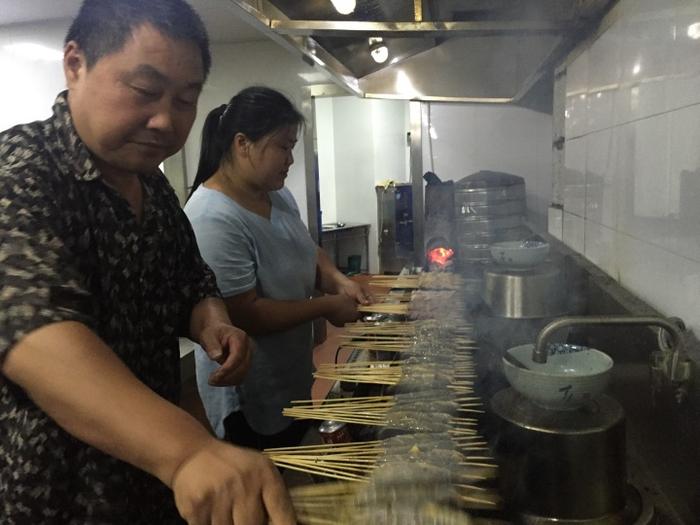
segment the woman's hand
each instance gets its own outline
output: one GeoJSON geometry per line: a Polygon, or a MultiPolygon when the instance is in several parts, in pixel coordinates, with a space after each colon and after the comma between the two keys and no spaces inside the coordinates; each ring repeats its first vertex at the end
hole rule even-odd
{"type": "Polygon", "coordinates": [[[268,523],[275,525],[294,525],[296,522],[292,505],[279,473],[269,460],[257,452],[232,446],[211,438],[205,446],[199,449],[182,463],[173,476],[171,485],[178,510],[189,525],[262,525],[268,523]]]}
{"type": "Polygon", "coordinates": [[[373,298],[371,292],[365,287],[343,275],[343,279],[338,284],[338,294],[342,294],[355,300],[357,304],[368,305],[373,302],[373,298]]]}
{"type": "Polygon", "coordinates": [[[209,378],[209,384],[216,386],[228,386],[240,384],[249,368],[252,350],[252,342],[243,331],[227,323],[214,323],[203,328],[200,335],[200,344],[210,358],[221,365],[209,378]]]}
{"type": "Polygon", "coordinates": [[[344,294],[338,294],[336,295],[328,295],[318,299],[324,301],[327,305],[324,317],[335,326],[341,327],[350,322],[357,320],[361,316],[357,309],[357,303],[356,299],[344,294]]]}
{"type": "Polygon", "coordinates": [[[345,295],[355,300],[357,304],[367,305],[374,301],[369,290],[349,278],[338,270],[322,248],[318,248],[317,263],[317,287],[322,291],[326,293],[333,294],[345,295]]]}

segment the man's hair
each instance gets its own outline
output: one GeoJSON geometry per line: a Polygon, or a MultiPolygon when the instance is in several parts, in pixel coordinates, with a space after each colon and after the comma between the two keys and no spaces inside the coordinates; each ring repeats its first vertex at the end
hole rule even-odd
{"type": "Polygon", "coordinates": [[[200,49],[205,78],[211,66],[211,58],[207,32],[199,16],[185,0],[84,0],[82,5],[67,34],[65,42],[75,41],[85,53],[88,68],[92,67],[99,59],[107,55],[121,50],[136,28],[144,24],[150,24],[168,37],[179,40],[192,41],[200,49]]]}

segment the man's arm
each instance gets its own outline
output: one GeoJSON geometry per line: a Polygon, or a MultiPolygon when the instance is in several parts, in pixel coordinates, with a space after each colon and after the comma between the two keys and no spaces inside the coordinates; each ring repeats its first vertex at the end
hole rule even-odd
{"type": "MultiPolygon", "coordinates": [[[[264,507],[274,523],[294,523],[293,512],[280,478],[271,464],[258,454],[226,445],[209,436],[204,428],[185,412],[158,396],[136,378],[98,336],[81,323],[68,321],[46,325],[25,336],[8,352],[2,365],[2,374],[24,389],[34,402],[71,435],[113,456],[129,463],[157,477],[174,491],[178,508],[185,519],[193,518],[191,523],[210,522],[213,515],[243,516],[241,512],[261,517],[264,507]]],[[[240,523],[258,523],[248,517],[240,523]]]]}
{"type": "Polygon", "coordinates": [[[192,311],[190,318],[190,337],[201,345],[210,358],[221,365],[209,378],[210,384],[218,386],[228,386],[240,384],[250,365],[250,350],[249,341],[246,333],[232,325],[224,303],[220,298],[209,297],[196,304],[192,311]]]}

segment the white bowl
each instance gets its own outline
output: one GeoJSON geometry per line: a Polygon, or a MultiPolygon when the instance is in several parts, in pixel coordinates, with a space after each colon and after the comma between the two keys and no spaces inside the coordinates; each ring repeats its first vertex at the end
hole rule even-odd
{"type": "Polygon", "coordinates": [[[607,354],[595,349],[579,346],[558,343],[549,345],[550,354],[546,363],[537,363],[532,360],[533,343],[510,348],[508,353],[527,368],[520,367],[503,358],[503,366],[506,377],[513,388],[522,395],[541,407],[560,410],[576,409],[603,392],[609,383],[613,361],[607,354]]]}
{"type": "Polygon", "coordinates": [[[513,267],[526,268],[533,267],[539,264],[545,260],[549,252],[549,244],[541,241],[505,241],[493,243],[490,248],[491,255],[495,262],[499,264],[513,267]]]}

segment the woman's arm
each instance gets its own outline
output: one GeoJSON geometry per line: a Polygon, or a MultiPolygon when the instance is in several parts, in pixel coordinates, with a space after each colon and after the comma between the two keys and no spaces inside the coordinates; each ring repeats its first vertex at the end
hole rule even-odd
{"type": "Polygon", "coordinates": [[[338,270],[324,250],[318,247],[317,258],[317,287],[323,292],[331,294],[343,294],[354,299],[359,304],[370,304],[372,301],[371,293],[365,288],[358,283],[350,279],[338,270]]]}
{"type": "Polygon", "coordinates": [[[258,297],[255,288],[241,294],[223,299],[231,318],[235,320],[235,324],[250,335],[263,335],[283,331],[298,325],[321,317],[325,318],[336,326],[341,326],[358,318],[357,303],[354,299],[344,294],[336,295],[330,295],[314,298],[295,301],[276,300],[258,297]]]}

